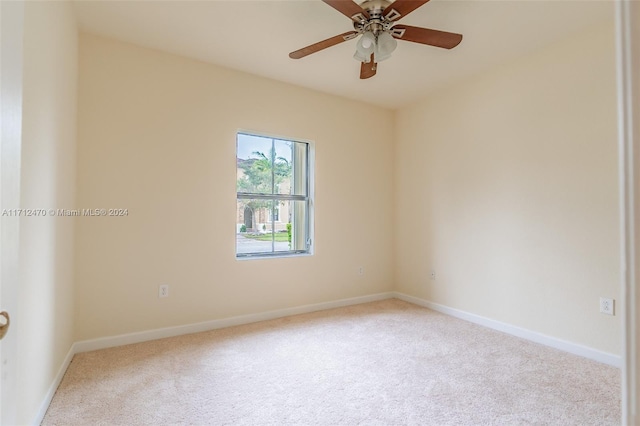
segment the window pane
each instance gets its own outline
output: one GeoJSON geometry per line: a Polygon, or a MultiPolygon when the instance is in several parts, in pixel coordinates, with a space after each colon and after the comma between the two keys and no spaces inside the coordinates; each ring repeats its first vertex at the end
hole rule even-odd
{"type": "Polygon", "coordinates": [[[288,247],[288,242],[278,244],[278,241],[274,241],[273,224],[273,201],[249,199],[245,200],[242,199],[237,201],[237,219],[236,254],[264,253],[269,253],[273,252],[275,248],[288,247]]]}
{"type": "Polygon", "coordinates": [[[307,250],[307,202],[303,201],[298,201],[280,200],[276,202],[279,208],[279,212],[280,222],[274,222],[275,238],[275,242],[286,242],[286,246],[281,244],[276,244],[275,249],[276,252],[287,251],[303,251],[307,250]]]}
{"type": "Polygon", "coordinates": [[[272,144],[272,139],[263,137],[241,134],[237,135],[237,192],[251,193],[272,194],[273,188],[272,159],[274,152],[272,144]]]}
{"type": "Polygon", "coordinates": [[[237,203],[236,246],[236,254],[246,254],[269,253],[296,251],[307,251],[307,205],[305,201],[240,199],[237,203]],[[273,212],[277,212],[277,220],[273,212]]]}
{"type": "Polygon", "coordinates": [[[278,140],[274,140],[274,148],[275,152],[274,161],[274,175],[275,185],[274,192],[277,194],[292,194],[291,190],[293,182],[292,179],[293,153],[293,146],[297,143],[290,141],[278,140]]]}
{"type": "Polygon", "coordinates": [[[274,165],[276,185],[275,190],[276,194],[298,195],[307,196],[307,143],[279,140],[275,139],[274,142],[275,154],[274,165]]]}

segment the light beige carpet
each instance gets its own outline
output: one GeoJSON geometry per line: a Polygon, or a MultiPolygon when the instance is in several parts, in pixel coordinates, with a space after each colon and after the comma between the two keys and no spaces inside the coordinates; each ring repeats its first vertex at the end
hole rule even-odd
{"type": "Polygon", "coordinates": [[[618,369],[532,343],[394,299],[377,302],[81,354],[75,356],[42,423],[50,425],[406,425],[616,425],[620,423],[620,373],[618,369]]]}

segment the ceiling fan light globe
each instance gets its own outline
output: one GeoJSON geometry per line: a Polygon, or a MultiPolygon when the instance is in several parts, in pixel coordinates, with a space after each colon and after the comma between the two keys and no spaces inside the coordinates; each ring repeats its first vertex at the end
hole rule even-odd
{"type": "Polygon", "coordinates": [[[391,55],[390,53],[386,54],[382,54],[378,51],[377,50],[374,54],[374,59],[376,63],[381,62],[391,57],[391,55]]]}
{"type": "Polygon", "coordinates": [[[387,32],[384,32],[378,35],[378,41],[376,47],[376,55],[384,59],[379,60],[387,59],[394,52],[397,47],[397,42],[391,34],[387,32]]]}
{"type": "Polygon", "coordinates": [[[362,62],[366,63],[370,62],[370,55],[368,56],[361,54],[357,49],[353,57],[353,58],[360,62],[362,62]]]}
{"type": "Polygon", "coordinates": [[[373,33],[367,30],[358,41],[356,48],[357,52],[365,58],[369,58],[372,53],[374,52],[375,44],[376,39],[373,33]]]}

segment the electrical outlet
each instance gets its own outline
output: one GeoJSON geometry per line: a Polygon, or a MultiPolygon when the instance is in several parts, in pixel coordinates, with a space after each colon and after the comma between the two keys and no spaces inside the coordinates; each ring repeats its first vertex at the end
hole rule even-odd
{"type": "Polygon", "coordinates": [[[169,296],[169,285],[160,285],[159,288],[159,298],[164,298],[169,296]]]}
{"type": "Polygon", "coordinates": [[[432,269],[430,272],[430,279],[432,280],[436,280],[436,271],[432,269]]]}
{"type": "Polygon", "coordinates": [[[609,315],[615,315],[614,312],[614,299],[601,297],[600,300],[600,313],[606,314],[609,315]]]}
{"type": "Polygon", "coordinates": [[[365,272],[364,271],[364,267],[360,266],[358,269],[358,275],[363,276],[365,272]]]}

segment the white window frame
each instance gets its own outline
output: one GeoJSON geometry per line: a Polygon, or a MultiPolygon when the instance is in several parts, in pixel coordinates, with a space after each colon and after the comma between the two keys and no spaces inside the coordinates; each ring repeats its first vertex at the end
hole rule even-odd
{"type": "MultiPolygon", "coordinates": [[[[306,213],[303,222],[300,227],[306,238],[304,242],[305,249],[301,249],[284,251],[275,251],[275,235],[272,241],[272,246],[271,251],[267,252],[243,253],[238,253],[236,248],[236,259],[241,260],[261,258],[288,257],[313,255],[313,232],[314,228],[313,223],[314,213],[313,215],[314,204],[313,200],[314,190],[314,168],[315,162],[314,143],[309,140],[279,136],[258,132],[239,129],[236,133],[236,177],[238,172],[237,167],[237,163],[239,136],[242,135],[271,139],[274,144],[276,140],[302,144],[306,147],[306,162],[305,166],[306,174],[305,185],[306,195],[277,194],[274,189],[271,194],[239,192],[236,186],[236,202],[242,199],[260,199],[273,201],[273,206],[275,206],[281,201],[300,201],[305,203],[305,209],[306,213]]],[[[277,222],[273,220],[273,207],[269,215],[272,226],[272,233],[275,234],[275,223],[282,223],[282,218],[277,222]]]]}

